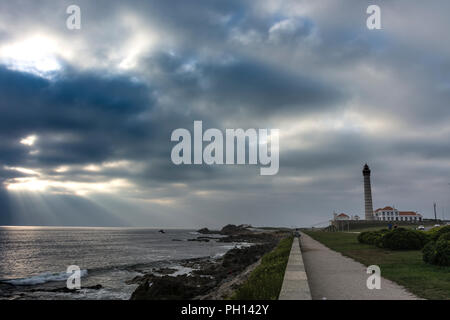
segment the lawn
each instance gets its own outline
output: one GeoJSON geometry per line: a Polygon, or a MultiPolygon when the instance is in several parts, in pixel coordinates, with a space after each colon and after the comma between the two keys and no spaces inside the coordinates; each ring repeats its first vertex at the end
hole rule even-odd
{"type": "Polygon", "coordinates": [[[293,237],[288,237],[281,240],[276,248],[262,257],[261,264],[257,266],[250,275],[249,279],[239,287],[231,297],[232,300],[274,300],[278,299],[282,284],[293,240],[293,237]]]}
{"type": "Polygon", "coordinates": [[[360,244],[357,240],[357,233],[306,231],[306,233],[331,249],[340,252],[344,255],[352,258],[366,265],[378,265],[381,269],[381,275],[403,286],[416,295],[422,298],[429,299],[450,299],[450,267],[443,267],[431,265],[424,263],[422,259],[422,253],[420,250],[400,251],[394,251],[378,248],[374,246],[365,244],[360,244]]]}

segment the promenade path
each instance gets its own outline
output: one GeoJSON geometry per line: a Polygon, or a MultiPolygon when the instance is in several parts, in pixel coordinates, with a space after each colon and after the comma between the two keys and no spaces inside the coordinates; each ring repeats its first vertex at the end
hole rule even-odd
{"type": "MultiPolygon", "coordinates": [[[[366,273],[366,266],[328,248],[304,233],[301,233],[301,248],[303,260],[308,279],[310,289],[313,300],[320,300],[324,299],[335,300],[412,300],[419,299],[404,288],[389,280],[382,277],[381,282],[381,289],[368,289],[366,283],[367,280],[370,275],[366,273]]],[[[380,274],[383,275],[383,269],[380,274]]]]}

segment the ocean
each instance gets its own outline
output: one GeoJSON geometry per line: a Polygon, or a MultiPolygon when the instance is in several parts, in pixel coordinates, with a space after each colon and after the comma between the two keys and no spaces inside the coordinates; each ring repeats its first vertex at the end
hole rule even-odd
{"type": "Polygon", "coordinates": [[[193,270],[182,266],[178,261],[185,259],[204,257],[219,258],[236,245],[235,243],[223,243],[213,240],[208,242],[188,241],[188,239],[196,238],[198,234],[193,230],[169,229],[162,233],[158,229],[142,228],[98,228],[76,227],[0,227],[0,299],[129,299],[137,284],[126,284],[130,279],[156,268],[167,267],[178,269],[174,275],[188,273],[193,270]],[[78,265],[82,272],[81,284],[82,288],[100,284],[102,289],[83,289],[76,293],[52,292],[48,289],[64,287],[68,275],[66,271],[69,265],[78,265]]]}

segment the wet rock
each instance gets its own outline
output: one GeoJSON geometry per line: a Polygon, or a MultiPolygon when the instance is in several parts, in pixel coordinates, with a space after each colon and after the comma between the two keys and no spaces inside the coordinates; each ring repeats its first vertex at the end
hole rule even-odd
{"type": "MultiPolygon", "coordinates": [[[[222,242],[249,242],[255,244],[248,247],[231,249],[222,257],[218,259],[204,258],[187,259],[181,262],[181,265],[194,269],[189,275],[169,276],[168,275],[160,276],[152,273],[136,277],[129,283],[139,283],[139,285],[131,296],[132,300],[154,300],[159,299],[163,300],[192,299],[207,294],[219,286],[220,284],[230,280],[260,259],[263,255],[274,248],[282,236],[276,233],[260,233],[247,230],[248,226],[227,225],[219,232],[228,236],[220,239],[202,236],[195,239],[190,239],[187,241],[209,241],[212,239],[222,242]]],[[[202,228],[198,232],[203,234],[214,233],[206,228],[202,228]]]]}
{"type": "Polygon", "coordinates": [[[201,234],[220,234],[220,231],[216,230],[210,230],[207,228],[203,228],[196,231],[201,234]]]}
{"type": "Polygon", "coordinates": [[[270,233],[249,233],[245,234],[233,234],[223,238],[218,239],[218,242],[240,242],[259,243],[263,243],[276,241],[278,238],[276,234],[270,233]]]}
{"type": "Polygon", "coordinates": [[[165,275],[172,274],[177,271],[177,269],[171,268],[161,268],[154,271],[155,272],[159,274],[165,275]]]}
{"type": "Polygon", "coordinates": [[[74,293],[78,292],[83,289],[87,289],[98,290],[103,288],[101,284],[98,284],[96,285],[85,287],[80,288],[82,289],[70,289],[66,287],[62,287],[50,289],[43,288],[33,289],[29,290],[29,292],[44,292],[63,293],[74,293]]]}
{"type": "Polygon", "coordinates": [[[210,239],[202,237],[200,237],[196,238],[188,239],[188,241],[192,241],[205,242],[209,242],[210,240],[210,239]]]}
{"type": "Polygon", "coordinates": [[[195,267],[199,269],[193,271],[191,275],[180,275],[176,277],[166,276],[159,277],[152,275],[141,277],[140,284],[131,297],[132,300],[154,300],[158,299],[165,300],[191,299],[197,296],[205,295],[219,285],[222,281],[226,281],[243,271],[250,265],[257,261],[275,246],[276,242],[267,243],[240,249],[231,249],[222,258],[217,260],[205,259],[196,259],[189,264],[187,260],[182,266],[195,267]]]}
{"type": "Polygon", "coordinates": [[[211,289],[217,284],[215,280],[203,277],[196,277],[184,275],[175,277],[165,276],[158,278],[154,278],[152,282],[147,281],[140,285],[134,292],[131,297],[131,300],[173,300],[190,299],[198,295],[205,293],[211,289]]]}

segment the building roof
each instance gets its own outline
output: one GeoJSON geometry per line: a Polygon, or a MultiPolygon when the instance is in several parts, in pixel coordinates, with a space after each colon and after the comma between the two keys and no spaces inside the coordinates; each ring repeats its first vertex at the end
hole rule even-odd
{"type": "Polygon", "coordinates": [[[337,217],[350,217],[344,213],[340,213],[342,214],[337,215],[337,217]]]}
{"type": "Polygon", "coordinates": [[[377,209],[376,211],[375,209],[375,212],[382,211],[391,211],[396,209],[389,206],[386,207],[377,209]]]}
{"type": "Polygon", "coordinates": [[[421,216],[421,215],[415,212],[411,211],[400,211],[399,214],[401,216],[411,215],[412,216],[421,216]]]}

